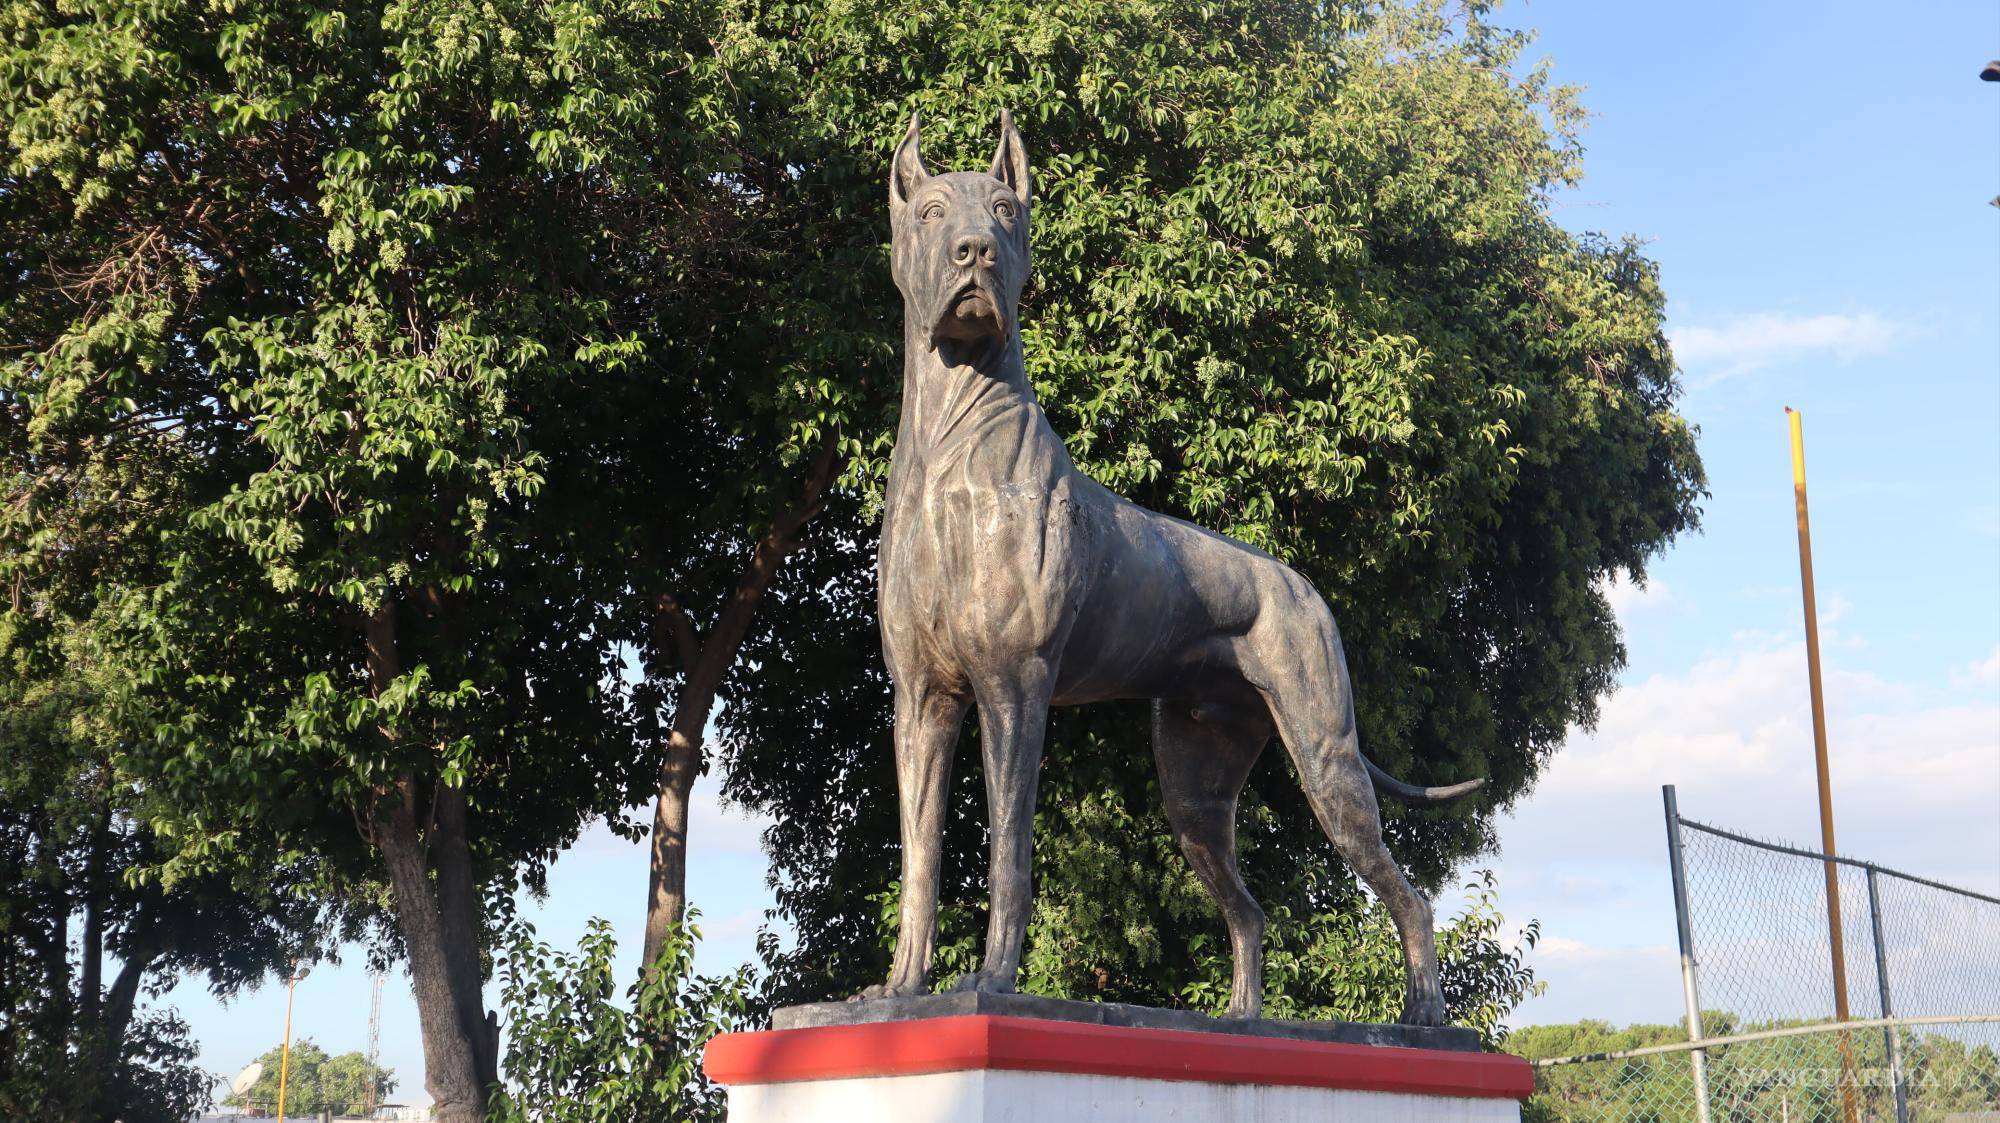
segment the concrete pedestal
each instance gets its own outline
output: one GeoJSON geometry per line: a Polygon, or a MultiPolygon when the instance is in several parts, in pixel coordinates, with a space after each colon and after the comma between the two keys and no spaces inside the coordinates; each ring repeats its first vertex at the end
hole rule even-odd
{"type": "Polygon", "coordinates": [[[704,1064],[711,1078],[729,1087],[729,1123],[1154,1123],[1518,1123],[1520,1101],[1533,1091],[1532,1069],[1520,1058],[1465,1050],[1459,1035],[1445,1049],[1301,1039],[1235,1028],[1220,1032],[948,1011],[938,1016],[819,1025],[717,1037],[708,1046],[704,1064]]]}

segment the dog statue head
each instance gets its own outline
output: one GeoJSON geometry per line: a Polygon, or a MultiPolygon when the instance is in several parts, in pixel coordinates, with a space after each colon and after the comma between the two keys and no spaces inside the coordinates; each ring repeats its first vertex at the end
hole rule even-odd
{"type": "Polygon", "coordinates": [[[915,116],[893,156],[889,183],[893,276],[903,295],[912,327],[947,366],[969,366],[990,372],[1007,350],[1017,326],[1018,300],[1029,269],[1030,176],[1024,144],[1007,110],[1000,117],[1001,138],[989,173],[955,172],[933,176],[925,169],[919,150],[919,126],[915,116]]]}

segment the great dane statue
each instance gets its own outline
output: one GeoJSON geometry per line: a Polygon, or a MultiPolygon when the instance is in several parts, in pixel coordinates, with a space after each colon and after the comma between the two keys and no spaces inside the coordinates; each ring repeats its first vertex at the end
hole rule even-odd
{"type": "Polygon", "coordinates": [[[1361,754],[1341,638],[1328,608],[1307,580],[1269,555],[1219,534],[1133,505],[1077,470],[1025,377],[1017,305],[1030,265],[1031,180],[1023,140],[1006,112],[990,173],[926,171],[915,118],[893,156],[889,187],[894,278],[906,302],[904,401],[892,459],[878,565],[880,623],[894,691],[903,870],[899,937],[889,980],[856,998],[923,994],[935,944],[941,837],[952,758],[967,706],[977,706],[990,812],[990,913],[983,966],[957,987],[998,993],[1014,990],[1029,912],[1033,819],[1048,707],[1117,699],[1151,699],[1154,752],[1167,816],[1181,849],[1225,916],[1234,958],[1229,1016],[1261,1014],[1263,912],[1244,887],[1235,862],[1235,812],[1248,773],[1275,732],[1290,754],[1321,828],[1394,916],[1408,967],[1403,1023],[1438,1026],[1444,1018],[1429,905],[1406,880],[1383,844],[1375,786],[1403,800],[1435,802],[1475,790],[1482,781],[1419,789],[1389,777],[1361,754]]]}

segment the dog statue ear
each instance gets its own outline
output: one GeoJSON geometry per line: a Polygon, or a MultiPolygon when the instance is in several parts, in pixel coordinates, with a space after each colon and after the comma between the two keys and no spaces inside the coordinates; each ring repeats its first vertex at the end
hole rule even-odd
{"type": "Polygon", "coordinates": [[[1000,111],[1000,138],[991,169],[991,175],[1006,185],[1026,204],[1030,199],[1030,170],[1024,142],[1014,123],[1010,111],[1004,108],[1000,111]]]}
{"type": "Polygon", "coordinates": [[[918,117],[913,112],[907,132],[893,153],[889,189],[892,208],[907,206],[910,200],[930,177],[923,164],[919,149],[920,139],[918,117]]]}

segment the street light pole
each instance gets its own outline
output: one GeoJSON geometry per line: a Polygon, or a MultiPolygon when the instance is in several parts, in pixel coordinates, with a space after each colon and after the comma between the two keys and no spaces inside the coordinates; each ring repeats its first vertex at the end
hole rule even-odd
{"type": "Polygon", "coordinates": [[[289,1065],[289,1047],[295,989],[301,973],[295,969],[288,979],[287,1005],[283,1039],[281,1047],[281,1064],[276,1117],[278,1123],[283,1123],[286,1115],[286,1105],[289,1065]]]}

